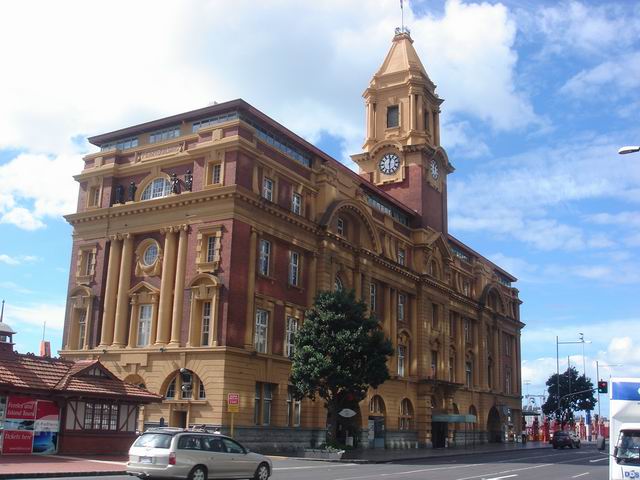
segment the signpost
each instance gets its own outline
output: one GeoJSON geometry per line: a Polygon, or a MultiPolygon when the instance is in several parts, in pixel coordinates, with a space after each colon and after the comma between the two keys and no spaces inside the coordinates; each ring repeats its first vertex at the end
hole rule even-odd
{"type": "Polygon", "coordinates": [[[234,433],[234,415],[239,412],[240,406],[240,395],[237,393],[228,393],[227,400],[227,412],[231,413],[231,417],[230,436],[233,437],[234,433]]]}

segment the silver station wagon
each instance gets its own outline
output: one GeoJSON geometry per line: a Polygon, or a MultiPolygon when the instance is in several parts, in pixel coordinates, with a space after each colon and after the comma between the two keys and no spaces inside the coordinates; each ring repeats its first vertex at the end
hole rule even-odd
{"type": "Polygon", "coordinates": [[[272,471],[272,461],[265,456],[251,452],[236,441],[221,434],[170,428],[157,428],[146,431],[135,441],[129,451],[129,461],[127,465],[127,473],[141,478],[177,478],[193,480],[222,479],[245,479],[268,480],[272,471]]]}

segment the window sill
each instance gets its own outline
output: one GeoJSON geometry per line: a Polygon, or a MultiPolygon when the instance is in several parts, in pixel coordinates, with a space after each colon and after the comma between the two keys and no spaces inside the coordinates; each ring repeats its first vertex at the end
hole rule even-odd
{"type": "Polygon", "coordinates": [[[77,275],[76,277],[76,281],[78,285],[82,284],[87,285],[93,281],[94,275],[95,274],[92,274],[88,275],[77,275]]]}
{"type": "Polygon", "coordinates": [[[196,269],[198,273],[212,273],[219,269],[219,260],[215,260],[217,261],[209,262],[197,262],[196,265],[196,269]]]}
{"type": "Polygon", "coordinates": [[[276,280],[275,277],[258,273],[257,276],[262,279],[271,283],[271,284],[275,284],[276,280]]]}

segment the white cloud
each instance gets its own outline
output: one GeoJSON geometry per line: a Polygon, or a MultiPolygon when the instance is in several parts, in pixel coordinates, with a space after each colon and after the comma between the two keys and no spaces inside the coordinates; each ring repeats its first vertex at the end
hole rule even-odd
{"type": "Polygon", "coordinates": [[[18,265],[24,263],[34,262],[38,260],[38,257],[30,255],[11,256],[6,254],[0,254],[0,263],[4,263],[13,266],[18,265]]]}
{"type": "Polygon", "coordinates": [[[0,223],[12,224],[26,230],[34,230],[44,227],[44,220],[49,217],[55,218],[74,211],[77,202],[78,186],[71,176],[81,171],[82,163],[78,155],[61,155],[53,157],[41,154],[21,154],[7,163],[0,166],[0,223]]]}
{"type": "Polygon", "coordinates": [[[42,327],[46,321],[47,329],[62,330],[64,325],[65,309],[65,305],[48,304],[44,303],[42,304],[20,305],[5,304],[4,322],[10,325],[14,330],[19,332],[21,325],[25,324],[42,327]]]}
{"type": "Polygon", "coordinates": [[[11,290],[18,293],[25,294],[30,294],[34,293],[33,291],[22,287],[15,283],[10,281],[1,281],[0,284],[0,288],[11,290]]]}
{"type": "Polygon", "coordinates": [[[634,91],[640,86],[640,51],[603,62],[593,68],[581,71],[568,80],[559,91],[563,94],[568,94],[581,99],[588,99],[597,95],[605,90],[609,99],[620,97],[622,93],[634,91]]]}

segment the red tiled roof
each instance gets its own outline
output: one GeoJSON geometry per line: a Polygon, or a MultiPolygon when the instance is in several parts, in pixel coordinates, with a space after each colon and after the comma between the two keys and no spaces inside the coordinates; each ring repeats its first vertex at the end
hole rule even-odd
{"type": "Polygon", "coordinates": [[[5,352],[0,355],[0,388],[27,390],[49,391],[53,393],[101,397],[115,397],[119,399],[145,403],[161,401],[161,397],[137,386],[126,383],[116,377],[97,360],[84,360],[75,362],[54,358],[39,357],[32,354],[20,354],[16,352],[5,352]],[[98,376],[86,374],[94,367],[99,367],[107,376],[98,376]]]}

